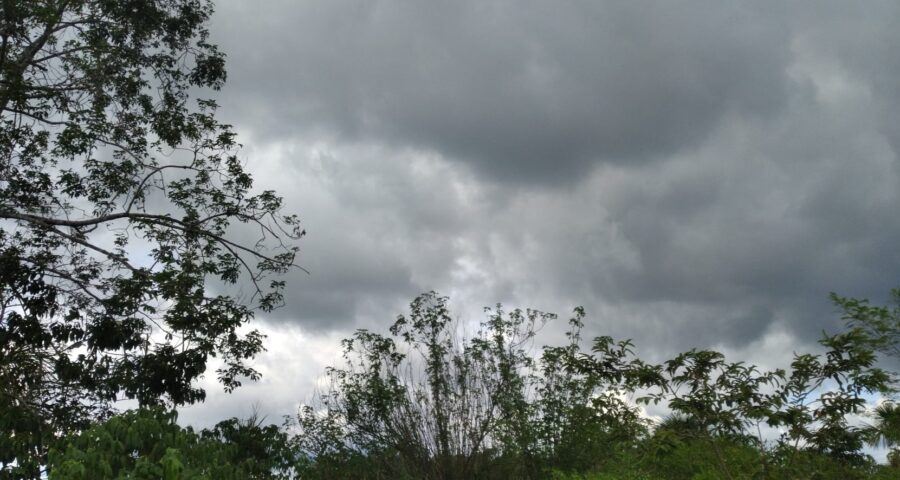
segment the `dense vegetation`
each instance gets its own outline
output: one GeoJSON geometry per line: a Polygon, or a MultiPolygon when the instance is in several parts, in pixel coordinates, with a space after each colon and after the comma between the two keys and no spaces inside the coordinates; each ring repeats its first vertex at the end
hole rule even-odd
{"type": "Polygon", "coordinates": [[[199,478],[229,480],[252,478],[276,478],[290,471],[294,457],[288,446],[287,435],[274,426],[262,426],[253,418],[243,421],[232,419],[221,422],[211,429],[196,433],[191,429],[177,426],[175,413],[156,408],[128,412],[115,416],[103,423],[94,425],[78,435],[66,440],[62,451],[52,451],[49,457],[50,478],[77,480],[125,478],[140,479],[166,479],[199,478]]]}
{"type": "Polygon", "coordinates": [[[789,368],[767,371],[738,362],[730,362],[719,352],[692,349],[658,365],[636,358],[632,343],[598,336],[586,352],[581,347],[585,312],[576,308],[564,346],[544,346],[536,357],[531,349],[537,327],[556,318],[538,311],[490,309],[480,329],[468,339],[459,335],[444,298],[430,292],[414,300],[409,314],[399,317],[386,335],[361,330],[343,342],[345,365],[327,370],[331,387],[281,429],[233,419],[199,435],[175,425],[172,415],[157,410],[125,414],[64,441],[50,454],[51,479],[117,478],[126,472],[133,478],[488,479],[525,478],[588,479],[825,479],[900,478],[900,407],[887,400],[869,412],[866,401],[895,393],[896,376],[878,366],[879,352],[894,356],[900,328],[900,308],[873,307],[862,301],[833,297],[846,314],[847,330],[821,338],[819,353],[796,354],[789,368]],[[878,465],[861,450],[867,445],[891,446],[890,465],[878,465]],[[642,405],[664,404],[670,413],[660,421],[645,416],[642,405]]]}

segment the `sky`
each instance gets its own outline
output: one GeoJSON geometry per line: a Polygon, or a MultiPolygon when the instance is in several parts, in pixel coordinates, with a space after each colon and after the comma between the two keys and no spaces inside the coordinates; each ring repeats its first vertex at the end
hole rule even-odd
{"type": "MultiPolygon", "coordinates": [[[[601,335],[633,339],[640,357],[659,362],[689,348],[713,348],[765,367],[787,367],[794,352],[811,351],[822,332],[841,329],[840,314],[828,299],[829,291],[884,303],[891,288],[899,286],[900,124],[900,2],[871,0],[862,6],[840,1],[792,2],[456,0],[452,1],[220,0],[211,25],[212,39],[227,56],[228,82],[216,97],[221,120],[233,125],[245,147],[241,153],[259,188],[277,190],[307,229],[298,262],[309,271],[287,274],[286,306],[258,319],[270,349],[256,360],[264,379],[226,396],[210,377],[207,403],[186,409],[182,417],[201,425],[256,409],[271,419],[291,414],[314,393],[326,366],[339,363],[340,341],[359,327],[383,332],[419,293],[434,290],[446,296],[461,322],[479,322],[485,305],[534,308],[566,316],[579,304],[587,310],[586,337],[601,335]]],[[[562,320],[541,333],[551,343],[565,327],[562,320]]]]}

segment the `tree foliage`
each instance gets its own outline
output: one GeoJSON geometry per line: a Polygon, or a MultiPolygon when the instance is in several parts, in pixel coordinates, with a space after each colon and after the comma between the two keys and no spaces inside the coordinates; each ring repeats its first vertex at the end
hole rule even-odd
{"type": "Polygon", "coordinates": [[[844,319],[848,327],[856,330],[865,335],[874,349],[895,360],[900,360],[900,288],[895,288],[890,291],[890,304],[886,306],[872,306],[867,299],[856,299],[843,297],[834,293],[831,294],[832,302],[842,310],[844,319]]]}
{"type": "Polygon", "coordinates": [[[193,381],[206,371],[211,356],[219,359],[218,377],[227,390],[240,386],[241,378],[259,376],[247,361],[262,349],[262,335],[242,328],[257,307],[267,311],[281,303],[281,283],[268,277],[291,268],[297,248],[290,244],[303,234],[296,217],[281,214],[282,200],[272,192],[255,190],[240,158],[234,132],[216,120],[214,101],[193,98],[194,92],[220,88],[225,80],[224,57],[208,40],[206,25],[213,8],[209,0],[4,0],[0,5],[0,331],[0,461],[34,476],[50,441],[59,433],[83,427],[89,419],[108,413],[110,403],[123,397],[148,405],[163,402],[177,405],[202,400],[205,394],[193,381]],[[240,300],[226,287],[241,280],[252,287],[250,293],[240,300]],[[260,242],[248,241],[240,224],[250,225],[260,233],[260,242]]]}
{"type": "Polygon", "coordinates": [[[344,342],[346,366],[327,370],[332,384],[315,405],[303,407],[298,418],[297,448],[302,459],[301,478],[583,478],[589,478],[746,479],[815,478],[889,478],[897,472],[877,465],[861,450],[866,443],[895,442],[896,407],[886,403],[875,411],[875,423],[867,426],[854,419],[866,413],[866,398],[892,393],[892,376],[877,365],[877,350],[866,332],[856,327],[820,339],[821,353],[796,353],[790,368],[768,371],[740,362],[729,362],[721,352],[692,349],[658,365],[638,359],[631,342],[597,337],[590,351],[580,349],[585,312],[579,307],[570,322],[566,345],[542,347],[539,355],[527,348],[534,339],[536,328],[556,317],[536,311],[489,309],[480,329],[470,338],[461,335],[447,308],[447,299],[430,292],[412,302],[409,316],[400,316],[387,336],[363,330],[344,342]],[[672,415],[656,425],[638,409],[640,404],[663,404],[672,415]]]}
{"type": "Polygon", "coordinates": [[[261,426],[255,417],[245,420],[232,419],[221,422],[211,429],[196,433],[190,428],[182,428],[176,422],[176,412],[157,408],[127,412],[95,425],[83,432],[63,439],[58,448],[50,452],[50,480],[109,480],[122,478],[156,480],[216,480],[271,479],[290,478],[294,470],[294,459],[288,440],[288,435],[273,425],[261,426]]]}
{"type": "Polygon", "coordinates": [[[322,394],[318,410],[311,407],[304,408],[299,417],[299,446],[310,461],[309,475],[327,477],[336,470],[347,476],[350,467],[364,478],[445,478],[502,477],[529,467],[522,464],[502,466],[501,457],[512,448],[517,449],[517,456],[528,457],[533,453],[526,421],[532,412],[525,395],[530,385],[533,361],[525,347],[533,339],[535,327],[551,317],[541,312],[517,310],[507,313],[498,308],[489,312],[488,319],[471,339],[458,337],[444,297],[430,293],[418,297],[411,305],[410,315],[399,317],[386,336],[362,330],[343,342],[346,367],[328,369],[333,389],[322,394]]]}
{"type": "Polygon", "coordinates": [[[344,342],[345,365],[327,370],[331,384],[315,405],[305,406],[286,430],[251,419],[244,421],[232,419],[198,433],[175,424],[175,413],[158,407],[127,412],[60,440],[49,456],[49,478],[288,479],[526,479],[586,480],[703,479],[895,479],[898,475],[897,449],[888,454],[889,465],[879,465],[861,451],[864,444],[896,446],[898,410],[893,401],[884,401],[868,412],[864,399],[892,393],[891,377],[877,366],[876,349],[865,332],[855,328],[821,338],[818,353],[796,353],[790,368],[767,371],[739,362],[730,362],[719,352],[693,349],[657,365],[638,358],[630,341],[597,336],[588,351],[582,350],[583,308],[575,309],[564,344],[533,349],[536,331],[556,316],[532,310],[486,309],[486,318],[470,337],[447,309],[447,299],[431,292],[416,299],[385,335],[361,330],[344,342]],[[641,403],[664,405],[670,414],[660,421],[652,420],[639,409],[641,403]]]}

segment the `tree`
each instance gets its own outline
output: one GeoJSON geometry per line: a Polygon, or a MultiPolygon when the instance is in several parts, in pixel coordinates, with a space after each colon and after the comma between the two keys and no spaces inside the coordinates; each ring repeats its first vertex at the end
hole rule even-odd
{"type": "Polygon", "coordinates": [[[875,394],[885,394],[891,392],[890,373],[875,366],[879,358],[865,334],[858,329],[852,328],[847,331],[832,335],[824,335],[819,343],[827,349],[824,355],[795,354],[791,373],[779,392],[783,402],[782,407],[770,416],[768,424],[786,428],[782,440],[797,445],[805,444],[810,449],[842,461],[857,462],[865,459],[860,450],[864,444],[865,438],[864,432],[850,423],[848,416],[864,412],[866,404],[866,398],[875,394]]]}
{"type": "Polygon", "coordinates": [[[591,353],[581,352],[581,332],[584,325],[585,310],[578,306],[569,322],[570,329],[566,334],[569,343],[561,347],[545,346],[540,359],[540,376],[534,401],[537,412],[534,421],[541,461],[545,468],[568,472],[607,468],[623,461],[623,455],[633,448],[637,440],[648,433],[649,422],[640,415],[639,408],[627,399],[637,387],[644,386],[659,378],[659,370],[635,358],[630,340],[616,341],[609,336],[596,337],[591,353]]]}
{"type": "Polygon", "coordinates": [[[550,470],[583,471],[622,459],[616,455],[630,448],[647,430],[647,422],[641,418],[636,407],[623,399],[625,391],[642,376],[654,376],[658,373],[631,355],[630,342],[614,342],[606,336],[597,340],[593,355],[580,353],[580,334],[585,313],[579,307],[570,321],[569,344],[561,347],[544,347],[539,359],[531,348],[537,329],[556,316],[534,310],[503,310],[501,305],[486,310],[487,317],[471,338],[460,335],[447,307],[447,299],[432,292],[420,296],[410,304],[410,315],[400,315],[387,336],[363,330],[343,342],[346,366],[327,370],[332,387],[321,396],[319,405],[305,407],[300,411],[298,443],[308,462],[303,478],[546,478],[550,470]]]}
{"type": "Polygon", "coordinates": [[[499,305],[489,312],[479,331],[469,340],[457,336],[445,299],[432,292],[420,296],[411,303],[409,316],[400,315],[387,336],[363,330],[343,342],[346,367],[327,370],[333,386],[321,396],[319,405],[302,409],[299,416],[299,446],[310,462],[305,478],[412,478],[437,479],[490,478],[525,478],[530,475],[528,458],[533,446],[529,429],[532,411],[526,392],[533,383],[532,360],[525,348],[533,337],[536,327],[553,316],[532,310],[504,312],[499,305]]]}
{"type": "Polygon", "coordinates": [[[241,328],[257,309],[269,310],[280,304],[283,283],[270,278],[294,266],[295,240],[304,235],[295,216],[282,214],[282,200],[271,191],[257,191],[237,154],[239,146],[230,127],[215,120],[215,102],[191,97],[192,92],[220,88],[225,80],[224,55],[208,42],[206,24],[213,10],[210,0],[3,0],[0,8],[0,328],[0,472],[18,469],[18,475],[35,477],[51,440],[59,433],[83,427],[89,419],[109,413],[111,402],[124,397],[148,405],[163,402],[176,405],[202,400],[205,393],[194,384],[214,356],[219,360],[218,378],[228,391],[240,385],[241,378],[259,376],[246,362],[262,349],[262,335],[241,328]],[[242,223],[260,231],[260,242],[238,240],[242,223]],[[240,299],[227,287],[242,280],[251,286],[251,293],[240,299]]]}
{"type": "Polygon", "coordinates": [[[872,416],[875,421],[873,424],[867,425],[863,428],[862,432],[866,439],[867,443],[873,446],[894,447],[889,453],[888,458],[890,464],[895,467],[900,467],[900,449],[896,448],[900,445],[900,406],[893,402],[883,402],[874,409],[872,416]]]}
{"type": "Polygon", "coordinates": [[[900,288],[895,288],[890,291],[891,306],[873,306],[865,299],[856,299],[843,297],[831,292],[831,301],[843,311],[843,317],[848,328],[857,330],[866,336],[868,343],[876,350],[888,357],[892,357],[896,360],[900,360],[900,288]]]}

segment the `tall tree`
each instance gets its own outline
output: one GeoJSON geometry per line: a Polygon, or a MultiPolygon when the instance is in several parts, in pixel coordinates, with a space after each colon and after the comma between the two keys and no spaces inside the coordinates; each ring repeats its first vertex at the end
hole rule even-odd
{"type": "Polygon", "coordinates": [[[207,368],[210,357],[219,358],[218,377],[227,390],[237,387],[242,379],[259,375],[246,362],[262,349],[261,334],[241,328],[257,309],[268,310],[280,304],[282,283],[270,278],[294,266],[295,241],[303,235],[296,217],[282,214],[282,200],[271,191],[257,191],[238,156],[234,132],[215,119],[215,102],[191,97],[195,92],[220,88],[225,81],[224,56],[208,40],[206,25],[213,9],[210,0],[2,0],[0,7],[0,331],[0,471],[35,472],[52,437],[108,410],[113,400],[135,398],[142,404],[183,404],[203,400],[204,392],[193,383],[207,368]],[[260,232],[260,242],[239,240],[238,224],[248,224],[260,232]],[[244,279],[252,292],[241,299],[228,295],[228,286],[244,279]]]}

